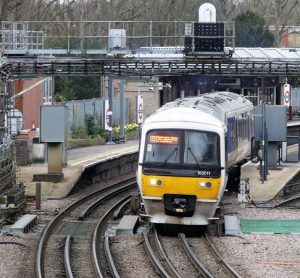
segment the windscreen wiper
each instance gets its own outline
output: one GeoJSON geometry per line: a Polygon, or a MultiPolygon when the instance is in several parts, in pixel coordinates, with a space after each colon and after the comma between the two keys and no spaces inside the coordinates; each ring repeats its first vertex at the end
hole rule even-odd
{"type": "Polygon", "coordinates": [[[167,157],[159,166],[164,166],[169,160],[178,150],[178,146],[176,147],[172,150],[172,151],[167,157]]]}
{"type": "Polygon", "coordinates": [[[188,149],[192,155],[194,159],[197,163],[199,167],[200,168],[201,168],[201,164],[196,157],[190,146],[188,146],[188,149]]]}

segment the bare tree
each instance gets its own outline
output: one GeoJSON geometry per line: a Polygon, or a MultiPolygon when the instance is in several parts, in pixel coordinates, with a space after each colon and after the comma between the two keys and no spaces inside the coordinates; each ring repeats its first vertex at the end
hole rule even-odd
{"type": "Polygon", "coordinates": [[[280,41],[285,34],[285,30],[288,25],[294,25],[295,19],[298,15],[296,9],[295,9],[298,4],[299,4],[299,0],[275,0],[274,7],[275,15],[274,13],[275,25],[275,40],[277,47],[280,43],[280,41]]]}

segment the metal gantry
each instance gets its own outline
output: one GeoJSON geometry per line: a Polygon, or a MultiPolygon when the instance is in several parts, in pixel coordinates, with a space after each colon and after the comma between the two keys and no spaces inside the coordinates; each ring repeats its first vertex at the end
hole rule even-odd
{"type": "Polygon", "coordinates": [[[193,75],[235,76],[237,77],[246,76],[266,76],[282,76],[284,77],[300,75],[300,63],[291,61],[250,61],[227,59],[228,60],[190,59],[171,60],[161,59],[154,60],[133,58],[99,59],[88,59],[72,58],[68,59],[48,58],[47,59],[33,58],[21,59],[11,58],[1,65],[1,73],[2,77],[6,78],[10,76],[21,76],[28,77],[42,75],[66,76],[67,75],[100,75],[129,76],[170,76],[193,75]]]}

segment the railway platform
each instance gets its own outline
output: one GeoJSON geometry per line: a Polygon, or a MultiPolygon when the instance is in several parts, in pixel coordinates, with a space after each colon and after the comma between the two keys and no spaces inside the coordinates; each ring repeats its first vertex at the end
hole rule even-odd
{"type": "MultiPolygon", "coordinates": [[[[241,178],[249,178],[250,192],[250,196],[253,201],[268,201],[274,198],[300,171],[300,163],[287,163],[281,162],[281,165],[268,171],[267,179],[262,183],[259,172],[259,163],[254,164],[250,162],[242,166],[241,171],[241,178]]],[[[293,120],[289,120],[287,124],[287,128],[300,127],[300,118],[294,118],[293,120]]],[[[296,130],[296,134],[300,131],[296,130]]],[[[296,135],[299,136],[300,134],[296,135]]],[[[296,152],[296,150],[293,151],[296,152]]]]}
{"type": "MultiPolygon", "coordinates": [[[[97,164],[128,154],[138,152],[138,140],[132,140],[123,144],[103,145],[94,146],[72,149],[67,151],[67,165],[63,168],[64,180],[56,183],[52,182],[41,182],[42,194],[42,199],[60,199],[66,196],[70,192],[85,170],[97,164]]],[[[36,174],[47,173],[48,169],[48,164],[31,164],[33,165],[19,167],[19,180],[25,183],[26,187],[25,192],[25,196],[35,196],[36,187],[36,183],[33,179],[33,175],[36,174]]]]}
{"type": "Polygon", "coordinates": [[[300,163],[281,163],[281,165],[268,171],[267,179],[263,183],[260,177],[259,170],[259,164],[249,163],[243,165],[241,169],[241,179],[249,179],[250,191],[250,196],[253,201],[268,201],[272,199],[298,174],[300,170],[300,163]]]}

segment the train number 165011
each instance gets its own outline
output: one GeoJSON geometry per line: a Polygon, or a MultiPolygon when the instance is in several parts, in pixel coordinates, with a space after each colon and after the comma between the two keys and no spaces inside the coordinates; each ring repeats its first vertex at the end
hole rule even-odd
{"type": "Polygon", "coordinates": [[[210,171],[200,170],[202,171],[198,171],[197,174],[200,176],[210,176],[211,174],[211,172],[210,171]]]}

